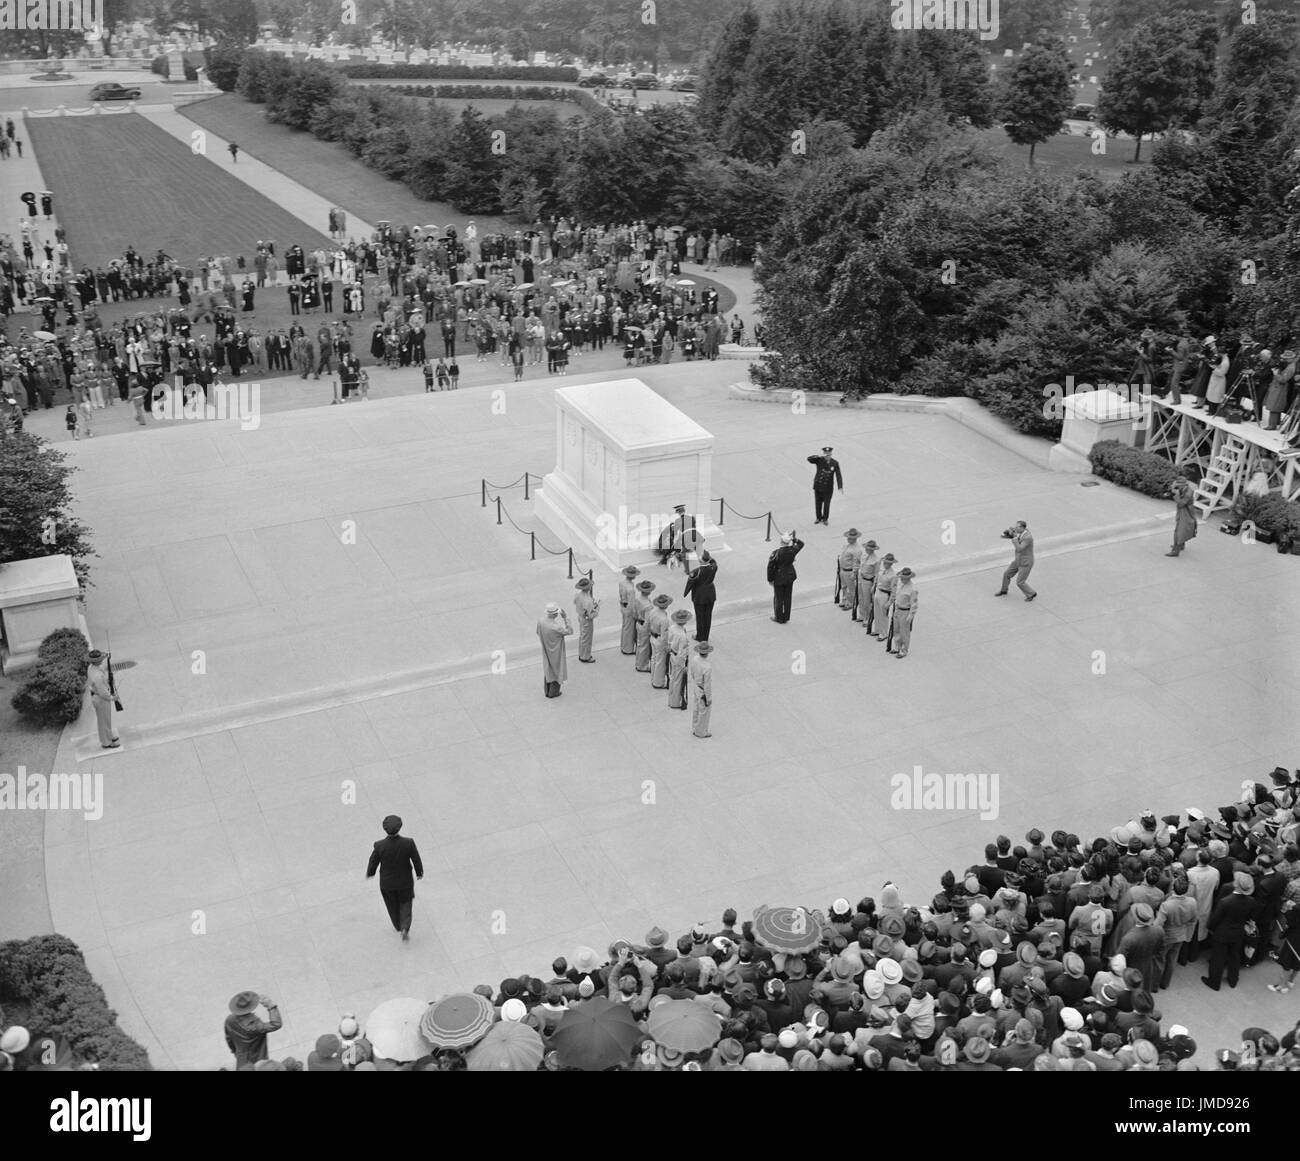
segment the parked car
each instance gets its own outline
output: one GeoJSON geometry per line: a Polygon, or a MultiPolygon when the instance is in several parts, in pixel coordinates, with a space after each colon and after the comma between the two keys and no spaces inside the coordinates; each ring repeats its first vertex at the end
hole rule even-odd
{"type": "Polygon", "coordinates": [[[659,88],[659,81],[657,76],[652,73],[639,73],[633,79],[636,88],[644,90],[653,90],[659,88]]]}
{"type": "Polygon", "coordinates": [[[1090,121],[1095,120],[1095,106],[1091,104],[1078,104],[1073,107],[1067,115],[1067,119],[1086,120],[1090,121]]]}
{"type": "Polygon", "coordinates": [[[694,92],[698,89],[699,79],[696,75],[686,75],[675,79],[672,83],[670,87],[673,91],[694,92]]]}
{"type": "Polygon", "coordinates": [[[142,91],[138,88],[129,88],[117,82],[102,82],[93,86],[89,93],[89,100],[94,101],[117,100],[136,100],[140,98],[142,91]]]}
{"type": "Polygon", "coordinates": [[[612,83],[610,79],[606,74],[600,72],[596,72],[579,77],[577,83],[579,87],[590,88],[596,88],[607,87],[612,83]]]}

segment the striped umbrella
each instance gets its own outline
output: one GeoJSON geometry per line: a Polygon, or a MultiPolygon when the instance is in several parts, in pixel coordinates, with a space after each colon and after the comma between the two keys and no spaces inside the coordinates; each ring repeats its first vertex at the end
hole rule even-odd
{"type": "Polygon", "coordinates": [[[420,1022],[420,1032],[434,1047],[451,1048],[465,1048],[480,1041],[495,1021],[495,1010],[487,999],[476,993],[459,993],[448,996],[429,1005],[420,1022]]]}

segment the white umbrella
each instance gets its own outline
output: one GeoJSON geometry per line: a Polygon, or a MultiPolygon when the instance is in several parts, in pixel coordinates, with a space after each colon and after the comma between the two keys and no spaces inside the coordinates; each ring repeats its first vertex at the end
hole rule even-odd
{"type": "Polygon", "coordinates": [[[376,1056],[400,1062],[412,1061],[428,1054],[432,1047],[420,1031],[420,1022],[430,1005],[427,1001],[411,998],[398,998],[381,1003],[370,1015],[364,1026],[376,1056]]]}
{"type": "Polygon", "coordinates": [[[681,286],[694,287],[697,283],[693,280],[687,279],[677,279],[674,285],[681,286]]]}

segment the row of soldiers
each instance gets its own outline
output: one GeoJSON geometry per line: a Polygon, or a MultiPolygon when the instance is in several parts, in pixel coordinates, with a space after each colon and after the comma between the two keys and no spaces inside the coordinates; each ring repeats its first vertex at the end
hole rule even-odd
{"type": "Polygon", "coordinates": [[[900,658],[907,657],[919,595],[913,582],[914,572],[907,566],[895,573],[896,557],[891,553],[877,556],[878,544],[871,538],[863,546],[858,543],[861,532],[851,527],[844,535],[847,543],[838,556],[835,600],[844,611],[851,611],[853,620],[863,622],[867,633],[886,643],[887,651],[900,658]]]}
{"type": "Polygon", "coordinates": [[[636,672],[650,673],[652,688],[667,689],[669,708],[691,711],[692,732],[695,737],[708,739],[712,702],[711,643],[692,640],[688,627],[693,614],[684,608],[668,613],[673,598],[666,593],[652,596],[657,585],[648,579],[637,581],[640,571],[636,566],[627,566],[619,583],[619,599],[621,615],[621,650],[624,655],[634,656],[636,672]]]}

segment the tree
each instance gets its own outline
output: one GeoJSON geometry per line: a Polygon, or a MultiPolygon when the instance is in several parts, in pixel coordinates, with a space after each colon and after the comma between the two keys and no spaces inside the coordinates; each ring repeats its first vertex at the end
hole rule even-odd
{"type": "Polygon", "coordinates": [[[513,61],[528,61],[531,56],[531,48],[528,34],[520,28],[514,28],[509,31],[506,38],[506,49],[513,61]]]}
{"type": "Polygon", "coordinates": [[[84,588],[88,583],[89,559],[93,554],[88,529],[75,517],[71,478],[76,469],[68,465],[65,455],[42,438],[26,432],[8,433],[0,435],[0,569],[8,562],[61,554],[70,554],[78,579],[84,588]]]}
{"type": "Polygon", "coordinates": [[[701,123],[716,140],[722,124],[746,78],[746,63],[760,28],[760,19],[752,7],[746,3],[725,23],[701,75],[698,108],[701,123]]]}
{"type": "Polygon", "coordinates": [[[215,0],[213,16],[213,25],[223,34],[223,38],[239,44],[252,44],[259,38],[259,18],[254,0],[215,0]]]}
{"type": "Polygon", "coordinates": [[[502,170],[502,156],[494,150],[493,125],[472,105],[464,109],[451,139],[447,168],[445,197],[454,207],[464,213],[479,214],[495,214],[501,212],[497,182],[502,170]]]}
{"type": "Polygon", "coordinates": [[[234,91],[238,82],[245,52],[243,46],[223,40],[205,50],[207,76],[209,80],[224,92],[234,91]]]}
{"type": "Polygon", "coordinates": [[[1139,161],[1142,136],[1193,122],[1211,87],[1214,45],[1218,36],[1212,19],[1176,15],[1142,21],[1118,49],[1098,100],[1097,117],[1106,130],[1127,132],[1136,139],[1134,162],[1139,161]]]}
{"type": "Polygon", "coordinates": [[[1057,39],[1065,32],[1066,15],[1070,5],[1069,0],[1016,0],[1015,3],[1000,6],[999,35],[992,43],[1000,50],[1010,48],[1018,54],[1026,44],[1035,43],[1045,38],[1057,39]]]}
{"type": "Polygon", "coordinates": [[[1006,75],[999,101],[999,113],[1009,138],[1017,145],[1030,145],[1029,164],[1033,165],[1036,146],[1050,139],[1061,128],[1072,101],[1071,66],[1063,45],[1058,41],[1033,44],[1015,59],[1006,75]]]}

